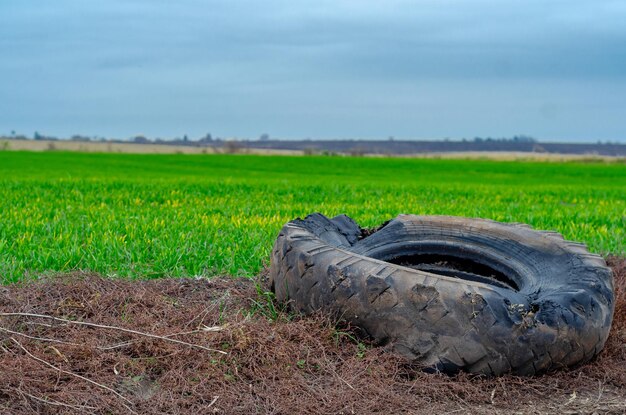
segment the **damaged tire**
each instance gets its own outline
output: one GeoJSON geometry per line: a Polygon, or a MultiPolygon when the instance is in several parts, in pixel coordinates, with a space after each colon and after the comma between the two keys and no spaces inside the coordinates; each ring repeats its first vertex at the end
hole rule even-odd
{"type": "Polygon", "coordinates": [[[614,308],[612,273],[600,256],[589,253],[584,245],[564,240],[559,233],[534,230],[525,225],[455,217],[400,215],[372,233],[361,229],[353,220],[344,215],[330,219],[314,213],[303,220],[297,219],[284,226],[277,239],[271,257],[270,280],[278,300],[287,303],[296,311],[309,314],[323,309],[360,328],[378,344],[388,345],[401,354],[431,369],[449,373],[461,371],[490,375],[508,374],[529,375],[586,362],[600,352],[608,336],[614,308]]]}

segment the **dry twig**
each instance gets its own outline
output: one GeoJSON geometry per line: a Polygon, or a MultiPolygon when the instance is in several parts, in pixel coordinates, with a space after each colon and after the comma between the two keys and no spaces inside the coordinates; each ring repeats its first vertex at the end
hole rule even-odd
{"type": "Polygon", "coordinates": [[[34,340],[46,342],[50,342],[69,345],[76,346],[80,346],[79,344],[75,343],[67,342],[50,338],[37,337],[28,335],[27,334],[11,330],[0,326],[0,331],[2,331],[6,332],[10,334],[18,335],[29,339],[34,340]]]}
{"type": "Polygon", "coordinates": [[[94,323],[78,321],[74,321],[48,315],[29,313],[21,313],[16,312],[12,313],[0,313],[0,316],[4,317],[15,316],[41,318],[50,319],[55,321],[59,321],[65,323],[111,330],[115,330],[161,340],[201,349],[226,355],[228,354],[223,351],[206,347],[204,346],[173,339],[165,336],[161,336],[115,326],[103,325],[94,323]]]}
{"type": "Polygon", "coordinates": [[[41,398],[33,395],[20,389],[18,389],[15,391],[19,394],[23,395],[36,401],[41,402],[48,405],[55,406],[59,406],[66,407],[72,409],[84,411],[91,410],[96,410],[99,408],[83,405],[73,405],[53,400],[46,398],[41,398]]]}

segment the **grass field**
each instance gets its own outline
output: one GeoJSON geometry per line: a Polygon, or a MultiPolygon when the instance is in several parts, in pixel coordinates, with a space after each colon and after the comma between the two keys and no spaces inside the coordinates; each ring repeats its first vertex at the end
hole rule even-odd
{"type": "Polygon", "coordinates": [[[615,273],[615,313],[611,333],[602,353],[589,364],[539,377],[521,378],[510,375],[491,379],[466,375],[427,374],[419,367],[358,337],[352,329],[323,317],[301,318],[271,301],[256,280],[227,278],[136,281],[106,278],[106,274],[138,278],[223,274],[253,276],[266,264],[275,236],[286,221],[316,211],[330,215],[348,213],[364,226],[374,226],[402,212],[472,216],[529,223],[540,229],[556,229],[570,239],[586,241],[593,252],[621,255],[626,254],[626,165],[618,162],[542,162],[285,156],[113,154],[56,152],[0,152],[0,282],[39,280],[0,288],[0,343],[0,413],[58,413],[60,408],[78,413],[283,413],[623,413],[625,408],[626,264],[623,258],[607,258],[615,273]],[[63,318],[68,324],[47,324],[55,315],[63,318]]]}
{"type": "Polygon", "coordinates": [[[234,155],[166,155],[0,152],[0,275],[4,283],[31,278],[43,273],[81,269],[116,275],[145,278],[172,276],[229,274],[251,276],[258,272],[267,260],[274,238],[282,225],[293,218],[317,211],[330,215],[347,213],[364,226],[374,226],[400,213],[459,215],[529,223],[537,228],[559,230],[566,238],[586,242],[594,253],[626,254],[626,165],[622,163],[568,163],[326,157],[301,157],[234,155]]]}

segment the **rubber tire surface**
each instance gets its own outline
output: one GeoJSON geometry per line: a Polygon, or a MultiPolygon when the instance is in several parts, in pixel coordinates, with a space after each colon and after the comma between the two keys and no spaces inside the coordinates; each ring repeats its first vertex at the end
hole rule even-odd
{"type": "Polygon", "coordinates": [[[278,236],[271,256],[270,281],[278,300],[305,314],[324,310],[358,326],[379,344],[388,346],[428,368],[448,373],[464,371],[489,375],[508,373],[530,375],[586,362],[600,352],[607,338],[612,320],[614,305],[612,272],[600,256],[589,253],[584,245],[563,240],[562,236],[554,232],[536,231],[526,225],[501,223],[488,220],[438,216],[400,215],[369,236],[363,237],[363,230],[345,214],[332,219],[314,213],[303,220],[297,219],[285,225],[278,236]],[[414,253],[444,255],[468,259],[502,273],[513,282],[514,288],[461,279],[406,267],[388,261],[414,253]]]}

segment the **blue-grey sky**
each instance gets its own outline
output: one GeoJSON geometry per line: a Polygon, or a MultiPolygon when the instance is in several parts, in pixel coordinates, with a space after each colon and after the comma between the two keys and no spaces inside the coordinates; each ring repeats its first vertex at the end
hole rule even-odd
{"type": "Polygon", "coordinates": [[[626,141],[626,1],[553,0],[498,1],[440,0],[408,1],[328,0],[306,1],[284,0],[247,1],[65,0],[0,0],[0,134],[38,132],[63,137],[79,134],[126,138],[139,134],[167,138],[187,134],[194,139],[209,132],[220,137],[256,138],[263,133],[282,139],[316,138],[423,139],[497,137],[527,134],[544,141],[626,141]]]}

